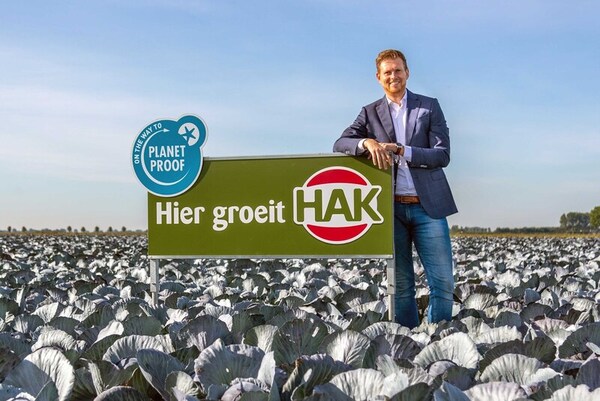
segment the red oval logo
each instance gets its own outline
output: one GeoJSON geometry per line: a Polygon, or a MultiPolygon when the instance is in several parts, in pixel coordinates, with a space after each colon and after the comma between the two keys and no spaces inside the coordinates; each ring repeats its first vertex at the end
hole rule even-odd
{"type": "Polygon", "coordinates": [[[377,208],[377,199],[381,190],[380,186],[373,185],[360,173],[347,167],[335,166],[320,170],[307,179],[303,186],[294,189],[294,223],[302,225],[314,237],[323,242],[331,244],[345,244],[356,240],[366,233],[372,225],[382,223],[383,219],[377,208]]]}

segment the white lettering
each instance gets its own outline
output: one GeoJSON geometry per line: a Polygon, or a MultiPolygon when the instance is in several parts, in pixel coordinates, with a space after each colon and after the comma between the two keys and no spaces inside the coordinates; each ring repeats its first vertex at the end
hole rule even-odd
{"type": "Polygon", "coordinates": [[[171,224],[171,202],[167,202],[166,205],[166,209],[162,211],[162,203],[157,201],[156,206],[156,223],[158,224],[162,224],[162,217],[164,216],[166,219],[166,224],[171,224]]]}
{"type": "Polygon", "coordinates": [[[222,206],[218,206],[213,209],[213,217],[214,215],[213,224],[213,230],[216,231],[222,231],[226,229],[228,225],[227,221],[223,219],[227,211],[227,208],[222,206]]]}
{"type": "Polygon", "coordinates": [[[216,206],[213,210],[213,230],[218,231],[222,231],[228,228],[229,224],[234,224],[237,220],[243,224],[255,222],[259,224],[270,223],[286,223],[283,214],[285,206],[281,200],[277,203],[270,199],[269,206],[263,205],[259,205],[255,207],[247,206],[216,206]]]}
{"type": "Polygon", "coordinates": [[[164,218],[164,224],[170,225],[171,224],[177,224],[181,223],[186,225],[193,224],[200,224],[201,220],[201,214],[206,211],[205,207],[199,206],[193,208],[188,206],[179,208],[179,202],[165,202],[163,207],[163,202],[156,202],[156,224],[163,224],[163,216],[164,218]]]}
{"type": "Polygon", "coordinates": [[[261,205],[256,208],[254,212],[254,217],[256,221],[260,224],[266,223],[268,219],[268,210],[266,206],[261,205]]]}
{"type": "Polygon", "coordinates": [[[167,146],[149,146],[148,148],[149,156],[152,157],[164,158],[167,157],[172,158],[174,157],[181,158],[185,157],[185,145],[171,145],[167,146]]]}
{"type": "Polygon", "coordinates": [[[228,209],[228,223],[234,223],[235,216],[235,212],[240,210],[238,206],[230,206],[228,209]]]}
{"type": "Polygon", "coordinates": [[[247,206],[242,206],[244,207],[240,208],[239,215],[240,220],[242,223],[247,224],[253,221],[254,217],[254,211],[251,207],[247,206]]]}
{"type": "Polygon", "coordinates": [[[150,170],[159,172],[166,171],[183,171],[185,163],[185,159],[179,159],[171,160],[167,159],[165,160],[157,159],[159,160],[152,159],[150,162],[150,170]]]}

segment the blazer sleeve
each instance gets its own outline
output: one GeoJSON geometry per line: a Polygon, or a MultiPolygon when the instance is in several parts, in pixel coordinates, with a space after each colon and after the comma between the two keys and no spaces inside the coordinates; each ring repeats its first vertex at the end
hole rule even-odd
{"type": "Polygon", "coordinates": [[[366,152],[363,150],[359,150],[358,146],[359,142],[363,139],[369,138],[368,129],[368,122],[366,109],[363,107],[354,122],[347,128],[343,132],[340,138],[333,144],[333,152],[341,152],[347,154],[356,156],[361,155],[366,152]]]}
{"type": "Polygon", "coordinates": [[[427,140],[422,143],[419,141],[414,145],[411,144],[412,156],[409,166],[416,168],[437,168],[446,167],[450,161],[450,145],[449,130],[444,115],[437,99],[432,99],[428,115],[419,116],[420,122],[427,140]]]}

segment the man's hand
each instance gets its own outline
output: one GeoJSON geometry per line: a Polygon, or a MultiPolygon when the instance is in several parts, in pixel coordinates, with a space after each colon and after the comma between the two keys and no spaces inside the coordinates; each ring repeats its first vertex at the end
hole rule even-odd
{"type": "Polygon", "coordinates": [[[363,142],[363,147],[369,151],[369,155],[372,160],[374,165],[381,169],[386,169],[393,165],[393,159],[390,153],[392,149],[388,150],[389,146],[387,145],[396,145],[394,144],[386,144],[378,142],[371,137],[363,142]]]}

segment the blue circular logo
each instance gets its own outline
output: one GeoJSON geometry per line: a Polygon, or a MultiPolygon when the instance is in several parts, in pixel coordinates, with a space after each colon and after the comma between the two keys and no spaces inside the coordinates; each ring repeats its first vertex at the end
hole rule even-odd
{"type": "Polygon", "coordinates": [[[207,139],[207,131],[206,126],[200,118],[192,115],[185,115],[177,121],[169,120],[159,120],[148,125],[139,133],[134,143],[132,153],[132,161],[135,172],[140,182],[152,193],[159,196],[171,197],[184,193],[196,182],[202,167],[202,155],[201,148],[207,139]]]}

